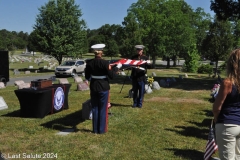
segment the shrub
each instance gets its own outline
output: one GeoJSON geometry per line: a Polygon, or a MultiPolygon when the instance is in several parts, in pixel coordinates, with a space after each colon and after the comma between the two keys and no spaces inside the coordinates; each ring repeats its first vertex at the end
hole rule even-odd
{"type": "Polygon", "coordinates": [[[212,74],[213,73],[213,69],[211,65],[209,64],[204,64],[200,65],[200,67],[198,69],[198,73],[208,74],[212,74]]]}

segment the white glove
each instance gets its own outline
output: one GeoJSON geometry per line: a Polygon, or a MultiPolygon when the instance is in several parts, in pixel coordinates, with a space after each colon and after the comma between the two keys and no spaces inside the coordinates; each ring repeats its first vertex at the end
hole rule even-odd
{"type": "Polygon", "coordinates": [[[116,67],[119,69],[122,67],[122,64],[119,63],[119,65],[118,63],[116,67]]]}
{"type": "Polygon", "coordinates": [[[150,64],[152,62],[149,60],[147,60],[147,63],[150,64]]]}

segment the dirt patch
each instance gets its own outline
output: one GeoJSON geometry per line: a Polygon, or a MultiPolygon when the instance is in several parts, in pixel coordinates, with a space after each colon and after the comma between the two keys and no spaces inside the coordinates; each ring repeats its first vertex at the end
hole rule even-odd
{"type": "Polygon", "coordinates": [[[186,103],[195,103],[197,104],[202,103],[206,103],[204,102],[206,101],[192,98],[180,98],[174,99],[166,97],[152,97],[154,98],[147,99],[144,101],[154,102],[152,101],[167,102],[171,102],[186,103]]]}

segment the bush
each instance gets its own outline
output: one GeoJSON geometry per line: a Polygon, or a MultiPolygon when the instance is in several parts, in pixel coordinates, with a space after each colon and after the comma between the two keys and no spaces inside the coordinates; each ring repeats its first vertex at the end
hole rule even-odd
{"type": "Polygon", "coordinates": [[[213,73],[213,69],[211,65],[209,64],[202,64],[198,69],[198,73],[208,74],[212,74],[213,73]]]}

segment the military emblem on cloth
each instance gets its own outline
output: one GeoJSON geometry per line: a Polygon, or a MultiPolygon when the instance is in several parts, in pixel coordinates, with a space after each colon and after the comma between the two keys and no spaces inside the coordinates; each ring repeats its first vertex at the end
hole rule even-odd
{"type": "Polygon", "coordinates": [[[58,87],[55,92],[54,97],[54,107],[56,110],[60,110],[62,107],[64,103],[64,99],[65,97],[63,89],[60,87],[58,87]]]}

